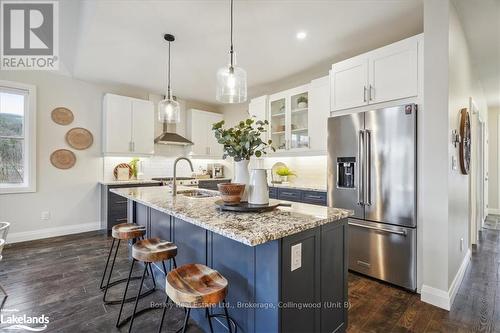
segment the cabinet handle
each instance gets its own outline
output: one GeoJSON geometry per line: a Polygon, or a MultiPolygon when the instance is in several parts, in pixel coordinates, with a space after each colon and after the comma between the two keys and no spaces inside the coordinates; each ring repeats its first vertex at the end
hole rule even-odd
{"type": "Polygon", "coordinates": [[[115,219],[115,222],[123,222],[128,220],[128,218],[118,218],[120,219],[115,219]]]}
{"type": "Polygon", "coordinates": [[[307,198],[318,199],[322,199],[323,197],[319,195],[306,195],[307,198]]]}
{"type": "Polygon", "coordinates": [[[296,193],[286,192],[281,192],[281,194],[285,195],[294,196],[295,194],[296,193]]]}
{"type": "Polygon", "coordinates": [[[124,201],[116,201],[115,204],[123,204],[129,202],[126,200],[122,200],[124,201]]]}
{"type": "Polygon", "coordinates": [[[369,88],[369,100],[372,101],[374,96],[374,89],[372,85],[370,83],[369,88]],[[373,91],[373,95],[372,93],[373,91]]]}
{"type": "Polygon", "coordinates": [[[367,87],[365,86],[362,88],[364,89],[363,92],[363,101],[366,102],[367,102],[367,87]]]}
{"type": "Polygon", "coordinates": [[[129,143],[129,151],[133,151],[132,144],[131,140],[129,143]]]}

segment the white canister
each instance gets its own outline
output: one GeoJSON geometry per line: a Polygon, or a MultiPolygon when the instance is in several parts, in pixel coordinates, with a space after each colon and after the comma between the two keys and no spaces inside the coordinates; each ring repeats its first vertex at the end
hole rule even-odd
{"type": "Polygon", "coordinates": [[[252,169],[251,172],[250,180],[248,188],[248,202],[251,204],[260,204],[264,205],[269,203],[269,190],[267,180],[267,169],[252,169]]]}

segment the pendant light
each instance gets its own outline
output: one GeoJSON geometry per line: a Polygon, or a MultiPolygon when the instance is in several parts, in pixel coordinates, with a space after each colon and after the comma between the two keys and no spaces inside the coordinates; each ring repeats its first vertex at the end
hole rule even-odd
{"type": "Polygon", "coordinates": [[[175,39],[174,35],[169,34],[165,34],[164,38],[168,43],[168,67],[167,74],[168,78],[167,91],[165,99],[159,102],[158,107],[158,114],[160,122],[169,123],[180,123],[180,106],[178,102],[174,98],[172,94],[171,83],[171,77],[170,73],[171,69],[171,65],[170,58],[171,60],[170,52],[171,44],[175,39]]]}
{"type": "Polygon", "coordinates": [[[224,103],[241,103],[247,101],[247,77],[246,72],[244,69],[235,66],[235,59],[233,47],[233,0],[230,0],[230,63],[218,70],[217,75],[216,97],[217,101],[224,103]]]}

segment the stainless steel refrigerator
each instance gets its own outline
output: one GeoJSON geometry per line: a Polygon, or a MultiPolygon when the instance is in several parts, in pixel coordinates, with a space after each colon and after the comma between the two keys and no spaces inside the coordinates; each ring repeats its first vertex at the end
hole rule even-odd
{"type": "Polygon", "coordinates": [[[329,118],[328,123],[328,206],[354,210],[354,216],[349,219],[349,269],[412,290],[416,290],[416,220],[416,139],[417,109],[415,103],[400,106],[329,118]]]}

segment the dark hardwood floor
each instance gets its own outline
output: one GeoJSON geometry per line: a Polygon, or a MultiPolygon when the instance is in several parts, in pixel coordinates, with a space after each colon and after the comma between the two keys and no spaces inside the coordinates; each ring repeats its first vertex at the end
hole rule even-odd
{"type": "MultiPolygon", "coordinates": [[[[45,314],[51,319],[46,332],[121,332],[113,326],[120,306],[102,304],[102,292],[98,289],[104,263],[111,240],[102,231],[81,234],[10,245],[5,248],[0,266],[0,281],[9,294],[3,309],[17,309],[19,314],[33,316],[45,314]]],[[[473,251],[472,259],[450,313],[420,301],[418,295],[354,274],[349,275],[349,297],[351,305],[349,312],[349,332],[500,332],[500,232],[496,230],[484,230],[481,235],[481,242],[473,251]]],[[[161,312],[153,311],[138,318],[134,324],[134,332],[156,332],[161,312]]],[[[164,332],[173,332],[182,325],[183,311],[177,307],[168,311],[164,332]]],[[[126,276],[129,266],[125,246],[117,258],[116,272],[122,277],[126,276]]],[[[141,301],[142,305],[164,301],[164,292],[158,291],[141,301]]],[[[109,297],[117,298],[121,296],[121,288],[115,287],[109,297]]],[[[194,325],[190,325],[190,332],[201,331],[194,325]]],[[[130,312],[132,304],[127,304],[125,311],[130,312]]],[[[126,332],[127,326],[120,331],[126,332]]]]}

